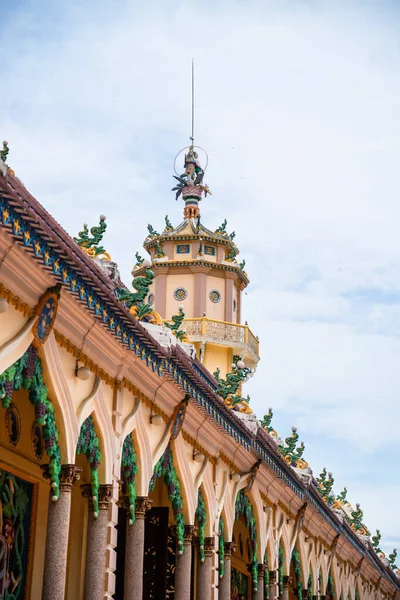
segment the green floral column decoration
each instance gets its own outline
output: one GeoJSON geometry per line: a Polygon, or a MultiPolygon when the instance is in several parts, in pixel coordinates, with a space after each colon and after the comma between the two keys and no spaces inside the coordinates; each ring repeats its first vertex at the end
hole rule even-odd
{"type": "Polygon", "coordinates": [[[205,539],[205,528],[207,517],[205,504],[200,488],[198,494],[198,503],[197,508],[195,513],[195,517],[198,527],[198,534],[200,555],[200,559],[203,564],[205,557],[205,551],[204,547],[205,539]]]}
{"type": "Polygon", "coordinates": [[[137,494],[136,489],[136,476],[138,472],[137,458],[133,443],[132,435],[130,432],[126,437],[123,443],[121,465],[121,472],[125,488],[125,492],[128,497],[130,514],[129,525],[133,525],[135,521],[135,516],[136,498],[137,494]]]}
{"type": "Polygon", "coordinates": [[[303,594],[301,579],[301,562],[299,550],[295,549],[292,554],[292,561],[294,569],[295,576],[295,580],[297,591],[297,596],[299,600],[302,600],[303,594]]]}
{"type": "Polygon", "coordinates": [[[221,516],[219,522],[218,534],[219,536],[218,552],[219,556],[219,578],[222,579],[225,573],[225,549],[224,526],[224,522],[221,516]]]}
{"type": "Polygon", "coordinates": [[[60,450],[58,445],[59,435],[55,420],[54,408],[48,396],[48,391],[43,379],[42,365],[37,353],[37,348],[31,345],[22,357],[0,375],[0,398],[3,408],[9,408],[14,390],[24,389],[29,391],[29,399],[35,410],[35,424],[42,426],[46,452],[49,458],[49,469],[52,491],[52,500],[57,501],[60,493],[59,486],[59,478],[61,470],[61,459],[60,450]]]}
{"type": "Polygon", "coordinates": [[[99,513],[98,497],[99,493],[99,481],[98,468],[102,458],[100,450],[100,442],[95,430],[95,428],[92,416],[90,415],[82,424],[78,440],[77,449],[77,454],[84,454],[90,466],[91,472],[92,502],[93,500],[94,517],[97,518],[99,513]]]}
{"type": "Polygon", "coordinates": [[[331,575],[329,575],[328,580],[328,593],[330,600],[335,600],[335,590],[334,583],[333,579],[331,575]]]}
{"type": "Polygon", "coordinates": [[[266,568],[265,567],[264,576],[264,595],[265,599],[269,599],[269,580],[268,559],[268,555],[266,550],[264,557],[264,564],[266,568]]]}
{"type": "Polygon", "coordinates": [[[240,490],[236,498],[235,511],[235,519],[237,519],[240,514],[244,515],[246,526],[249,530],[250,540],[252,551],[251,571],[252,577],[253,588],[256,592],[258,588],[258,571],[257,548],[257,542],[256,521],[251,503],[248,497],[243,490],[240,490]]]}
{"type": "Polygon", "coordinates": [[[173,464],[173,459],[171,450],[169,445],[168,445],[164,454],[158,462],[154,470],[154,472],[149,485],[149,492],[153,491],[155,487],[158,478],[163,477],[168,489],[168,497],[172,505],[176,526],[176,533],[179,547],[178,554],[183,554],[184,550],[184,526],[183,505],[180,484],[176,470],[173,464]]]}
{"type": "Polygon", "coordinates": [[[279,595],[282,596],[283,594],[283,572],[284,556],[283,549],[281,545],[279,545],[278,567],[278,575],[279,591],[279,595]]]}
{"type": "Polygon", "coordinates": [[[311,572],[309,575],[308,583],[308,587],[309,597],[313,597],[312,596],[313,578],[311,572]]]}

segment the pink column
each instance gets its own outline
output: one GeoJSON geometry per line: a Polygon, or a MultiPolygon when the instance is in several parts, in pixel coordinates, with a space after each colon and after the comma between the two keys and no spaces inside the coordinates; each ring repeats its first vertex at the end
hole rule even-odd
{"type": "Polygon", "coordinates": [[[125,569],[124,600],[142,600],[143,592],[143,571],[144,551],[145,529],[145,517],[147,510],[152,506],[147,497],[136,497],[135,521],[131,526],[129,523],[130,515],[129,502],[127,498],[124,498],[125,502],[124,505],[127,511],[125,569]]]}
{"type": "Polygon", "coordinates": [[[277,600],[277,572],[275,571],[269,571],[269,600],[277,600]]]}
{"type": "Polygon", "coordinates": [[[225,290],[225,321],[230,322],[234,322],[233,307],[233,295],[234,297],[233,291],[234,281],[235,275],[230,273],[226,273],[225,290]]]}
{"type": "Polygon", "coordinates": [[[219,592],[218,600],[230,600],[231,596],[231,556],[235,550],[235,545],[231,542],[225,542],[224,555],[224,575],[219,581],[219,586],[218,584],[219,592]]]}
{"type": "Polygon", "coordinates": [[[155,274],[155,309],[160,315],[163,319],[167,319],[166,310],[166,282],[168,267],[157,267],[155,274]]]}
{"type": "MultiPolygon", "coordinates": [[[[67,568],[68,539],[69,535],[71,501],[71,495],[72,487],[75,481],[79,480],[81,468],[69,464],[61,466],[60,481],[60,494],[58,500],[54,502],[50,497],[49,502],[46,542],[45,565],[42,596],[43,600],[63,600],[65,596],[65,588],[67,568]]],[[[44,465],[43,468],[45,478],[49,479],[50,477],[48,465],[44,465]]],[[[50,496],[52,496],[52,490],[50,490],[50,496]]]]}
{"type": "Polygon", "coordinates": [[[108,512],[112,494],[112,485],[106,484],[99,486],[99,512],[96,519],[93,512],[92,493],[91,485],[82,485],[82,496],[89,499],[89,514],[87,534],[87,545],[85,575],[84,588],[84,596],[85,600],[103,600],[105,587],[106,545],[108,522],[108,512]]]}
{"type": "Polygon", "coordinates": [[[192,548],[193,531],[194,527],[192,526],[185,525],[185,530],[183,554],[177,553],[176,557],[175,580],[175,595],[178,600],[190,600],[191,580],[191,570],[192,548]]]}
{"type": "Polygon", "coordinates": [[[215,542],[214,537],[205,537],[204,549],[205,557],[203,562],[199,564],[197,582],[197,600],[212,600],[212,571],[215,546],[215,542]]]}

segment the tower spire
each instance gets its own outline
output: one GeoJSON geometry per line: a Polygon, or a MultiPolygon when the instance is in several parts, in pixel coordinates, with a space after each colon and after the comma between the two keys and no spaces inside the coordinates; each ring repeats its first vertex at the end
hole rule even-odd
{"type": "MultiPolygon", "coordinates": [[[[181,195],[185,202],[184,215],[184,219],[197,219],[200,213],[199,205],[203,192],[205,196],[211,193],[207,185],[203,183],[204,174],[207,165],[203,168],[200,164],[198,154],[194,149],[200,147],[194,145],[195,106],[195,84],[194,61],[192,57],[191,82],[191,127],[190,146],[185,148],[179,152],[175,158],[174,164],[174,168],[176,175],[173,176],[178,182],[172,190],[176,192],[176,201],[181,195]],[[184,172],[180,174],[176,171],[176,161],[183,151],[185,151],[184,158],[184,172]]],[[[207,152],[200,148],[205,153],[208,164],[207,152]]]]}
{"type": "Polygon", "coordinates": [[[194,130],[195,108],[195,93],[194,72],[194,60],[192,57],[192,63],[191,80],[192,78],[191,84],[192,82],[191,89],[191,101],[192,99],[191,106],[191,135],[190,139],[191,141],[191,146],[194,146],[194,130]]]}

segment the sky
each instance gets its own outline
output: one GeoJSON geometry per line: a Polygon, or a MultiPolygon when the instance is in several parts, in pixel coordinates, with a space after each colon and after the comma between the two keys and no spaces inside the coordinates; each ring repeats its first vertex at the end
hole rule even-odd
{"type": "Polygon", "coordinates": [[[141,248],[149,223],[162,230],[166,213],[175,226],[181,221],[183,207],[171,191],[174,157],[190,140],[190,61],[194,56],[196,68],[196,143],[206,149],[209,157],[206,179],[213,193],[202,205],[202,222],[213,230],[227,217],[251,281],[244,299],[244,317],[261,341],[261,359],[256,375],[247,386],[252,408],[260,418],[273,406],[275,427],[283,438],[289,435],[294,424],[306,446],[305,457],[317,476],[324,467],[333,472],[337,494],[347,484],[349,501],[360,502],[368,528],[382,532],[382,548],[389,552],[400,543],[400,523],[397,514],[399,492],[400,352],[400,196],[399,183],[400,143],[400,6],[394,1],[287,0],[275,1],[205,0],[201,2],[73,0],[68,2],[39,0],[0,1],[2,19],[0,23],[0,138],[9,140],[9,164],[27,187],[72,236],[77,234],[84,222],[95,225],[101,212],[107,216],[108,227],[103,245],[119,265],[123,280],[129,285],[135,252],[141,248]]]}

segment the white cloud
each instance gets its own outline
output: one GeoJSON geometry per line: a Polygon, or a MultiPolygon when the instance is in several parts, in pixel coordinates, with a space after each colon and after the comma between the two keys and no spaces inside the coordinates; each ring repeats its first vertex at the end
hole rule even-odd
{"type": "MultiPolygon", "coordinates": [[[[176,224],[183,211],[170,192],[173,156],[188,140],[190,121],[190,57],[196,57],[197,87],[196,140],[209,151],[210,161],[207,178],[214,195],[203,204],[203,222],[213,228],[227,216],[247,264],[252,283],[245,298],[245,317],[261,339],[262,361],[249,388],[257,414],[274,405],[282,435],[296,422],[305,438],[320,433],[320,461],[327,464],[343,442],[354,448],[350,461],[335,464],[339,483],[342,469],[354,481],[368,452],[396,470],[400,456],[395,444],[399,417],[399,359],[400,269],[398,224],[400,220],[398,164],[400,160],[398,13],[382,2],[376,9],[350,3],[217,2],[199,7],[185,3],[89,2],[61,6],[28,4],[8,13],[7,30],[0,31],[0,50],[2,54],[1,135],[11,143],[10,163],[28,187],[73,236],[84,222],[95,223],[99,213],[107,213],[108,229],[104,242],[128,282],[134,253],[141,245],[149,221],[159,228],[166,212],[176,224]],[[382,294],[394,297],[389,303],[382,300],[382,294]]],[[[387,485],[384,525],[397,508],[396,487],[387,485]]],[[[368,511],[376,522],[382,509],[374,501],[368,511]]],[[[387,468],[374,472],[380,483],[388,476],[387,468]]],[[[364,504],[368,504],[371,490],[366,484],[364,504]]],[[[399,525],[393,525],[393,535],[400,536],[399,525]]]]}

